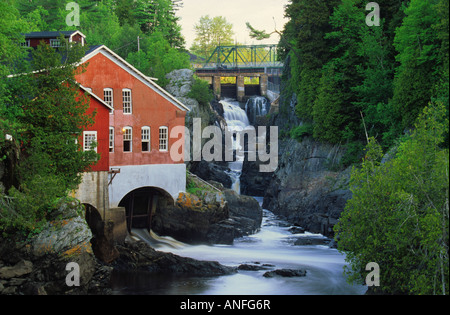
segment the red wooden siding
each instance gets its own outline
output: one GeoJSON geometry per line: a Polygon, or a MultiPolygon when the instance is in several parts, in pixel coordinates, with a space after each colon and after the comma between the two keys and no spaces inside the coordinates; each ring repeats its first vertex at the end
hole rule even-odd
{"type": "MultiPolygon", "coordinates": [[[[91,114],[96,111],[95,119],[95,123],[84,131],[97,131],[97,153],[100,154],[100,158],[98,162],[93,165],[91,170],[96,172],[101,171],[109,171],[109,115],[109,109],[93,97],[89,97],[90,101],[90,105],[87,114],[91,114]]],[[[83,147],[83,137],[79,138],[79,142],[83,147]]],[[[83,93],[84,91],[79,92],[83,93]]]]}

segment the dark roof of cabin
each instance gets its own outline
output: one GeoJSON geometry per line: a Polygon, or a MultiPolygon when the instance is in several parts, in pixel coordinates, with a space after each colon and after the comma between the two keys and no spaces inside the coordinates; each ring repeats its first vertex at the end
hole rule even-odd
{"type": "Polygon", "coordinates": [[[22,34],[24,35],[26,39],[31,39],[50,38],[56,38],[60,36],[62,34],[66,37],[68,37],[78,31],[75,31],[77,30],[73,31],[51,31],[37,32],[33,32],[22,34]]]}

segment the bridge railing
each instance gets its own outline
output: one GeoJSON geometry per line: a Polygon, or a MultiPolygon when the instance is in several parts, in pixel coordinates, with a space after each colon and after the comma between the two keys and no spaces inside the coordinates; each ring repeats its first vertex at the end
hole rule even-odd
{"type": "Polygon", "coordinates": [[[249,68],[276,67],[282,67],[283,63],[278,60],[277,45],[236,45],[232,46],[217,46],[209,57],[203,64],[198,64],[203,68],[213,69],[228,68],[238,68],[242,67],[249,68]]]}
{"type": "Polygon", "coordinates": [[[284,64],[283,63],[283,62],[276,61],[274,62],[264,62],[242,63],[220,63],[212,62],[208,63],[200,64],[197,65],[197,69],[202,69],[219,70],[233,70],[241,68],[259,68],[257,69],[264,68],[282,68],[284,64]]]}

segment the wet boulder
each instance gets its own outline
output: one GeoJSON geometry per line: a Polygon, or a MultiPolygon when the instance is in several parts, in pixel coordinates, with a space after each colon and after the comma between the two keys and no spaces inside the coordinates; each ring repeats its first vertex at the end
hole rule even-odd
{"type": "Polygon", "coordinates": [[[305,271],[307,270],[298,269],[300,270],[288,269],[278,269],[276,270],[265,272],[263,276],[267,278],[270,278],[278,276],[283,277],[305,277],[307,272],[305,271]]]}

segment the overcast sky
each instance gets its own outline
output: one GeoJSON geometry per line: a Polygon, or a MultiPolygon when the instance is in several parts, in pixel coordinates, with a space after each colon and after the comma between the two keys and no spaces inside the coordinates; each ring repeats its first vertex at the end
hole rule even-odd
{"type": "Polygon", "coordinates": [[[209,15],[210,17],[219,16],[224,16],[229,23],[233,24],[233,29],[235,33],[235,40],[242,44],[248,44],[271,43],[276,44],[279,40],[279,36],[275,34],[268,40],[261,42],[250,38],[245,23],[248,22],[255,28],[272,32],[276,26],[277,30],[282,30],[287,21],[284,17],[284,6],[288,4],[288,0],[183,0],[183,8],[178,11],[178,14],[181,18],[182,33],[186,40],[186,48],[190,48],[195,38],[194,26],[199,20],[202,15],[209,15]]]}

